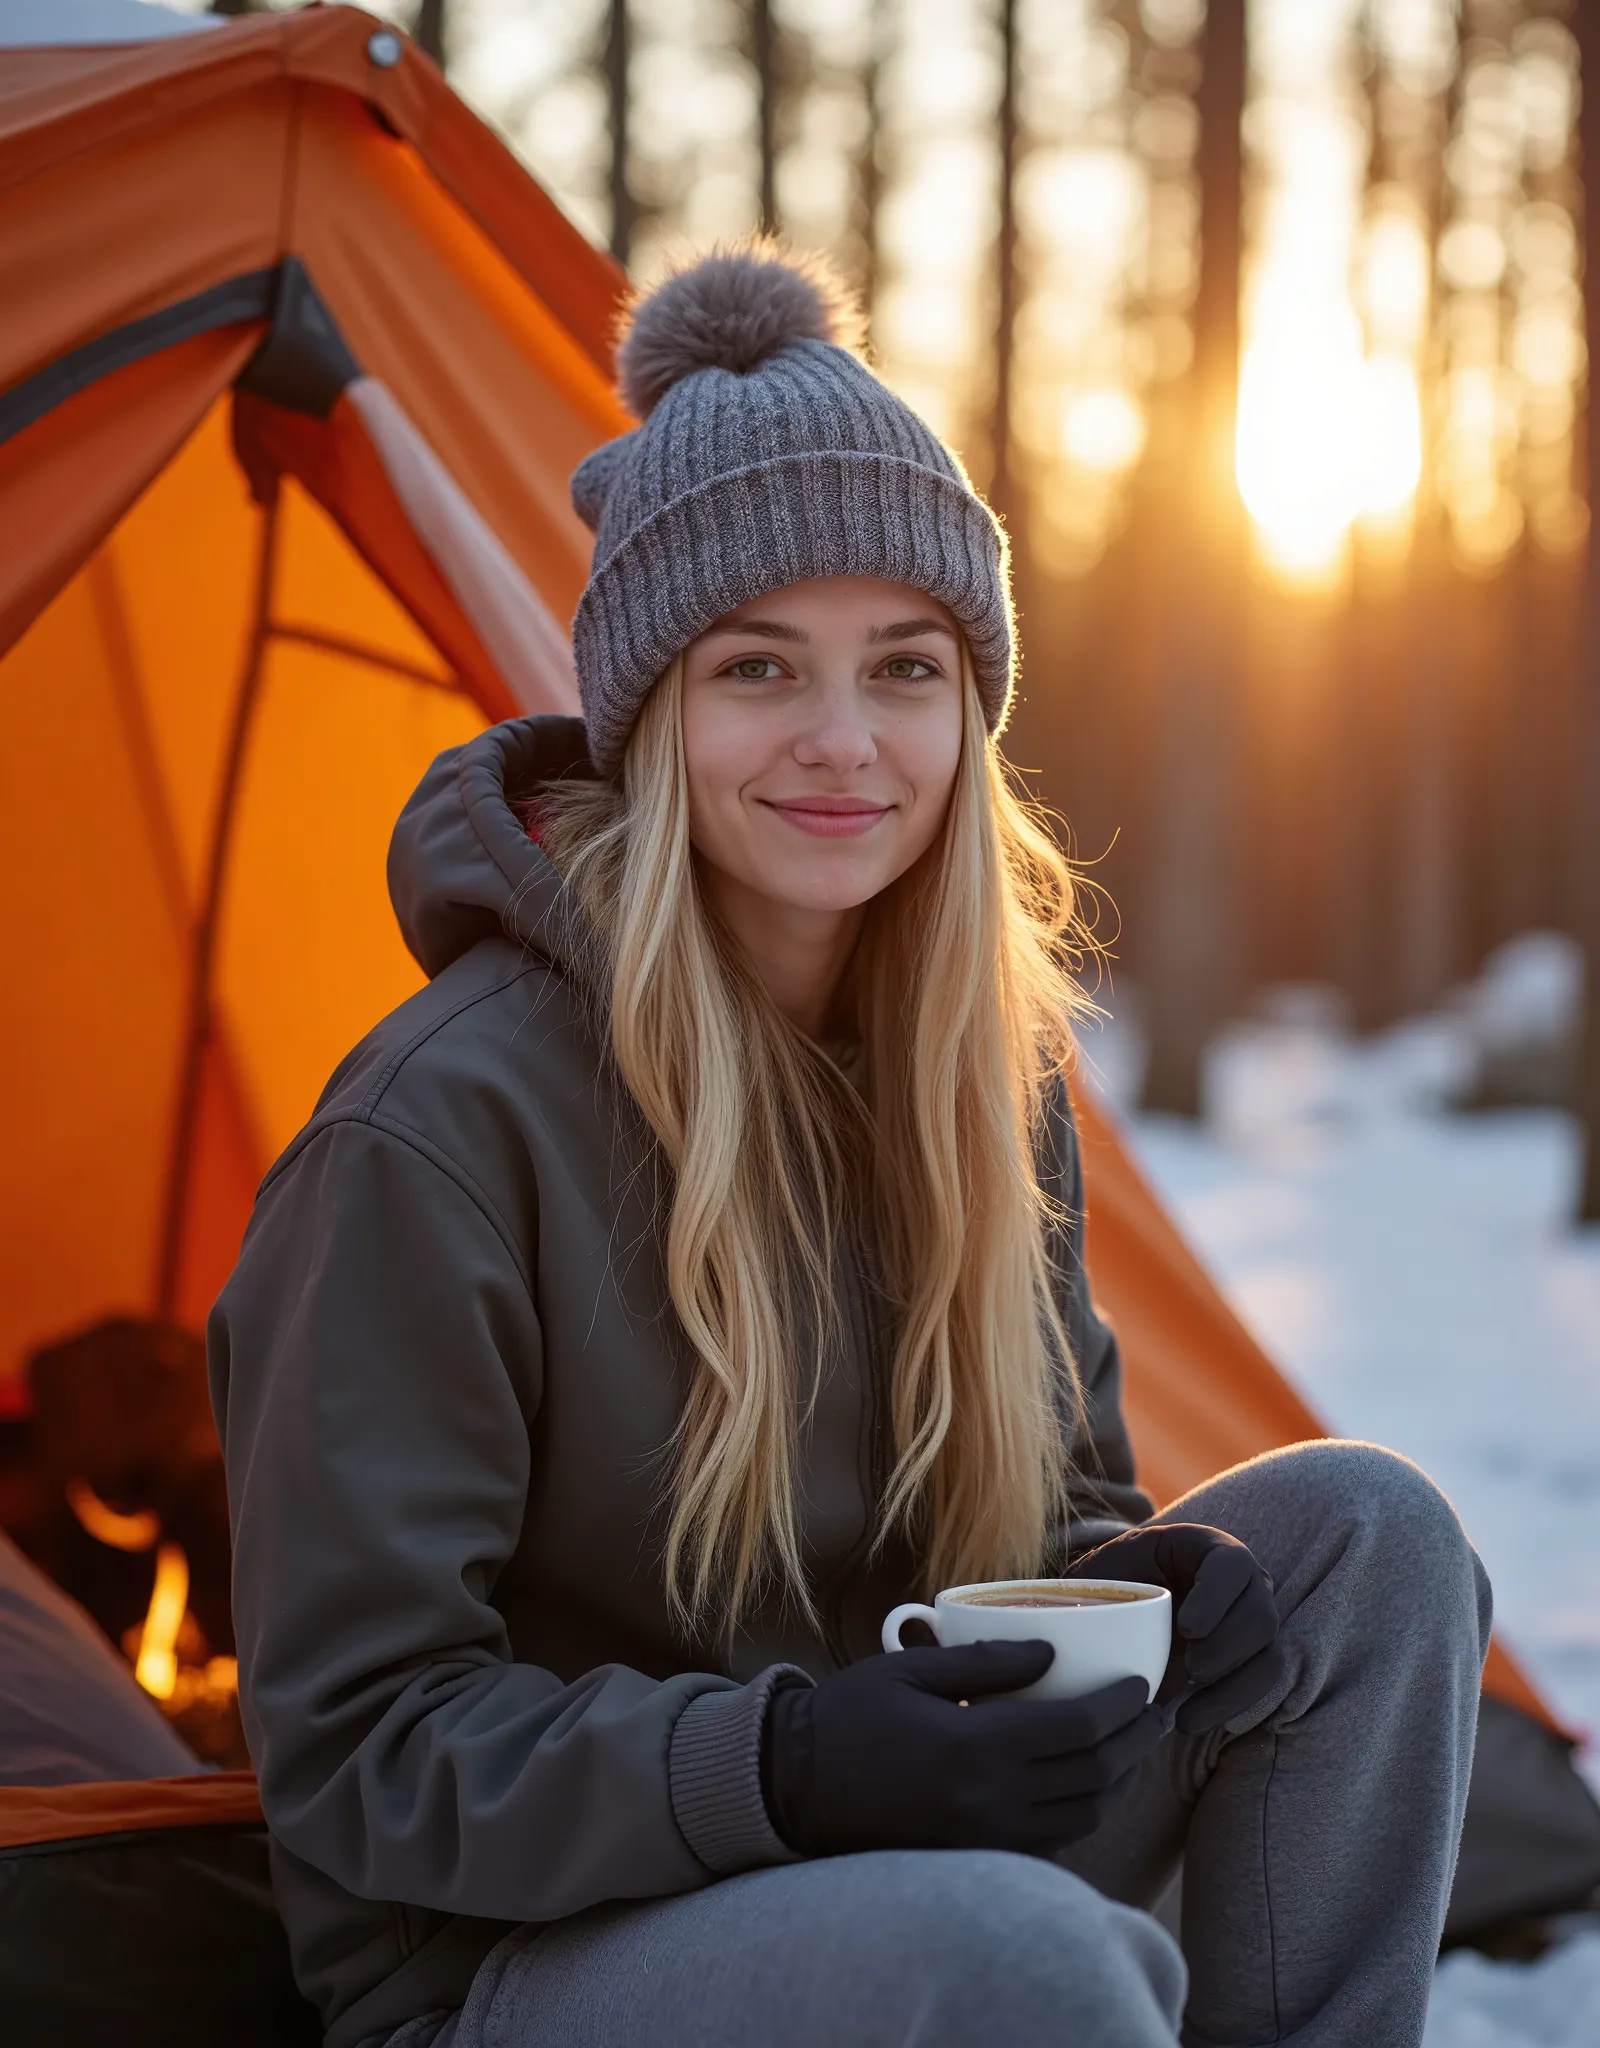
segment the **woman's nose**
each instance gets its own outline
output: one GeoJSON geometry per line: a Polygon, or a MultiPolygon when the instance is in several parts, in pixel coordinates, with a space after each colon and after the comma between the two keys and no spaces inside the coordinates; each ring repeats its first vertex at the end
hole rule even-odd
{"type": "Polygon", "coordinates": [[[803,765],[815,765],[838,771],[869,765],[877,756],[876,742],[858,692],[839,688],[822,694],[815,706],[815,715],[805,726],[795,746],[796,759],[803,765]]]}

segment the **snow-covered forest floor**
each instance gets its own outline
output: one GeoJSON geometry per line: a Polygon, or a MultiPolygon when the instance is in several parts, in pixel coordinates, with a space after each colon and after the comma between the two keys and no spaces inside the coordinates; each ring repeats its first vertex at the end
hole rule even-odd
{"type": "MultiPolygon", "coordinates": [[[[1204,1125],[1144,1115],[1130,1121],[1139,1157],[1237,1308],[1334,1431],[1388,1444],[1421,1462],[1454,1499],[1494,1580],[1500,1632],[1573,1731],[1600,1734],[1600,1232],[1570,1229],[1578,1156],[1575,1127],[1549,1108],[1452,1114],[1442,1105],[1472,1083],[1481,1000],[1361,1043],[1343,1034],[1314,993],[1282,997],[1271,1020],[1230,1034],[1210,1058],[1204,1125]]],[[[1447,1957],[1439,1971],[1426,2048],[1600,2048],[1600,1931],[1579,1924],[1570,1938],[1533,1965],[1496,1964],[1470,1952],[1447,1957]]],[[[1136,1042],[1112,1024],[1084,1041],[1106,1096],[1125,1105],[1136,1080],[1136,1042]]],[[[1600,1762],[1592,1741],[1582,1761],[1600,1787],[1600,1762]]],[[[1539,1009],[1537,965],[1524,995],[1539,1009]]]]}

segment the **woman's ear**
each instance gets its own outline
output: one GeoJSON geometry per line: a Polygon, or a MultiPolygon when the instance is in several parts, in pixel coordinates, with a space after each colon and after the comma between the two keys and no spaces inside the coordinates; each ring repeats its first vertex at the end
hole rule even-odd
{"type": "Polygon", "coordinates": [[[634,429],[600,446],[582,461],[573,474],[570,487],[571,500],[575,510],[592,531],[597,531],[611,485],[621,465],[625,460],[638,430],[634,429]]]}

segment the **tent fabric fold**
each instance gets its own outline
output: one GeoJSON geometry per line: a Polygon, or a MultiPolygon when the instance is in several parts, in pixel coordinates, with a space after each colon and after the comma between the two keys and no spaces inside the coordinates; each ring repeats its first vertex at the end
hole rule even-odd
{"type": "Polygon", "coordinates": [[[211,1772],[184,1778],[37,1787],[0,1786],[0,1850],[103,1837],[109,1834],[143,1833],[179,1825],[260,1825],[263,1817],[253,1772],[211,1772]]]}
{"type": "Polygon", "coordinates": [[[381,381],[357,377],[348,392],[408,522],[431,555],[523,711],[578,715],[580,707],[570,639],[381,381]]]}
{"type": "MultiPolygon", "coordinates": [[[[406,39],[349,6],[231,20],[203,34],[8,50],[0,111],[0,271],[11,286],[0,332],[0,673],[9,742],[0,757],[0,861],[14,986],[0,1017],[0,1112],[8,1137],[0,1216],[11,1269],[0,1297],[0,1390],[15,1383],[27,1351],[108,1314],[165,1314],[198,1328],[233,1260],[257,1183],[349,1047],[418,984],[387,903],[383,861],[393,820],[432,756],[504,716],[575,704],[567,626],[587,571],[590,536],[567,499],[577,461],[630,424],[611,383],[610,343],[624,285],[406,39]]],[[[1158,1498],[1321,1426],[1229,1310],[1094,1104],[1083,1100],[1091,1276],[1124,1344],[1128,1412],[1142,1475],[1158,1498]]],[[[0,1801],[0,1848],[218,1821],[256,1826],[252,1786],[214,1778],[0,1801]]],[[[1584,1827],[1552,1717],[1522,1674],[1497,1649],[1486,1684],[1493,1698],[1537,1733],[1542,1812],[1567,1804],[1566,1879],[1583,1866],[1584,1827]]],[[[1515,1774],[1535,1753],[1508,1740],[1497,1750],[1500,1827],[1516,1828],[1515,1774]]]]}

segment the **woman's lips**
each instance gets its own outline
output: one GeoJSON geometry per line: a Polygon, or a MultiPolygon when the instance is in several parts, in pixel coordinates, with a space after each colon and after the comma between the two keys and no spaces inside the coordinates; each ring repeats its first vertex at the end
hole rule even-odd
{"type": "Polygon", "coordinates": [[[788,801],[766,799],[768,807],[797,828],[813,836],[835,838],[861,836],[872,829],[887,813],[891,806],[874,804],[855,799],[834,799],[815,797],[788,801]]]}

